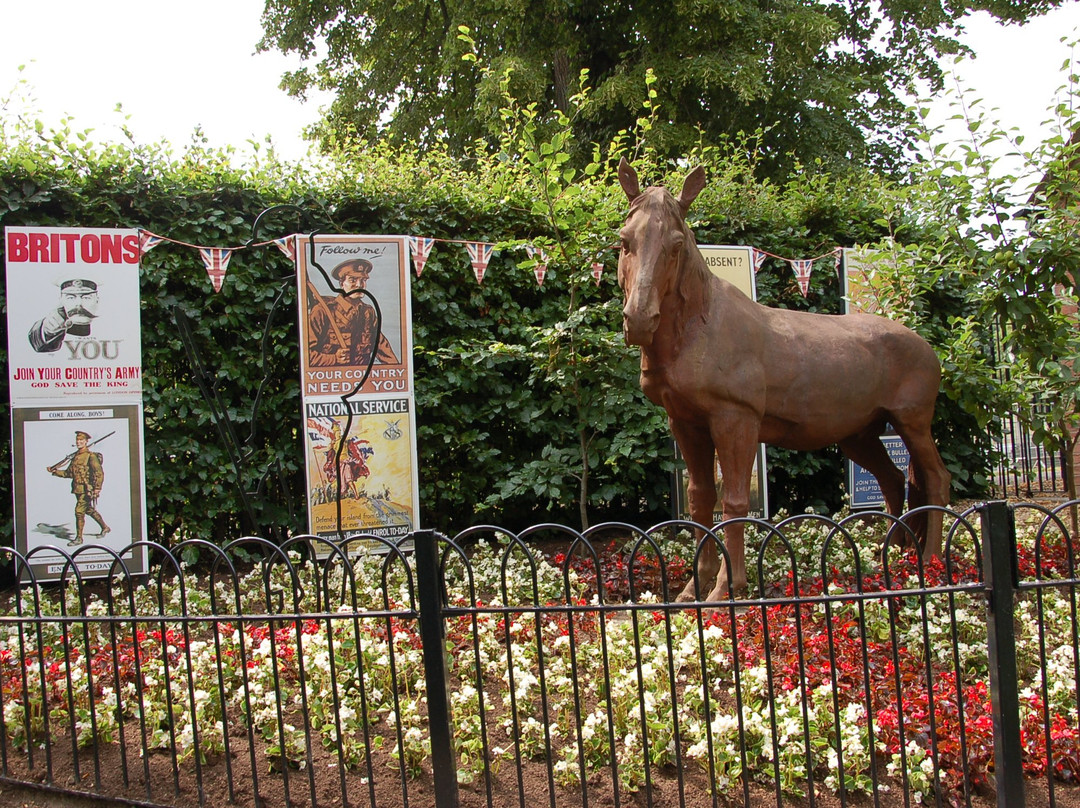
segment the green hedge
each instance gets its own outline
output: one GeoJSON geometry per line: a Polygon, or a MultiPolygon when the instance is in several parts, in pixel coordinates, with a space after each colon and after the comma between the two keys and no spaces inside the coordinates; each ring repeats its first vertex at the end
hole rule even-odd
{"type": "MultiPolygon", "coordinates": [[[[572,238],[600,256],[606,268],[600,285],[593,283],[586,263],[556,258],[541,289],[523,262],[524,253],[506,246],[495,254],[482,286],[477,284],[462,246],[438,243],[421,278],[412,282],[422,525],[454,532],[480,520],[515,527],[548,519],[580,524],[581,472],[587,457],[587,517],[594,522],[613,517],[647,524],[667,515],[674,459],[663,413],[644,399],[637,386],[637,351],[623,346],[614,244],[626,203],[606,163],[595,176],[575,178],[572,229],[572,238]]],[[[146,255],[141,274],[147,491],[151,539],[168,541],[194,536],[220,542],[248,532],[305,531],[295,289],[287,259],[272,247],[236,252],[221,292],[214,294],[195,250],[165,243],[146,255]],[[238,487],[233,459],[197,382],[177,327],[178,314],[189,322],[215,391],[247,453],[238,487]],[[266,353],[262,354],[262,331],[276,302],[266,353]],[[251,519],[240,489],[249,493],[251,519]]],[[[376,148],[340,156],[329,166],[292,166],[264,155],[244,169],[229,168],[228,156],[193,148],[177,157],[161,149],[79,146],[57,139],[0,144],[0,226],[141,227],[176,240],[207,246],[237,246],[252,238],[251,225],[262,210],[284,203],[300,206],[303,215],[282,212],[269,217],[257,240],[318,228],[325,232],[416,235],[500,242],[567,239],[508,165],[460,166],[440,156],[392,155],[376,148]]],[[[736,156],[712,155],[709,185],[696,202],[691,217],[701,243],[749,244],[789,258],[818,255],[836,246],[876,241],[884,235],[876,182],[806,173],[783,187],[755,181],[736,156]]],[[[841,465],[836,451],[809,454],[770,452],[773,507],[835,509],[841,502],[841,465]]],[[[799,294],[788,264],[773,260],[758,275],[760,298],[777,305],[832,312],[840,309],[837,277],[818,264],[807,299],[799,294]]],[[[943,454],[970,493],[986,470],[986,454],[970,450],[986,438],[946,400],[943,454]]],[[[9,450],[0,451],[0,497],[10,498],[9,450]]]]}

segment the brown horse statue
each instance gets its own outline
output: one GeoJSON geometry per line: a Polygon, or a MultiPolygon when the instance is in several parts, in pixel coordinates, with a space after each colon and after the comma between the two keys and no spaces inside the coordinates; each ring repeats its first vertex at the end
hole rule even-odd
{"type": "MultiPolygon", "coordinates": [[[[909,329],[886,318],[866,314],[828,315],[767,308],[709,271],[685,222],[686,213],[706,182],[700,166],[689,174],[677,199],[661,187],[640,188],[636,172],[624,159],[619,166],[619,181],[631,204],[622,230],[618,278],[624,294],[623,325],[627,344],[641,346],[640,385],[649,399],[666,410],[672,431],[687,465],[690,517],[700,525],[711,525],[716,496],[714,454],[724,477],[722,509],[724,521],[747,516],[752,468],[759,442],[796,450],[813,450],[837,443],[845,455],[877,477],[890,513],[899,517],[904,507],[904,474],[893,464],[879,438],[889,422],[909,449],[910,507],[948,505],[950,478],[930,434],[941,365],[929,344],[909,329]]],[[[696,579],[711,587],[703,600],[714,601],[727,597],[729,582],[736,595],[747,590],[742,522],[725,526],[725,542],[731,570],[722,569],[715,542],[708,541],[700,552],[696,579]]],[[[930,509],[922,529],[924,558],[940,554],[942,512],[930,509]]],[[[677,599],[682,601],[700,600],[693,578],[677,599]]]]}

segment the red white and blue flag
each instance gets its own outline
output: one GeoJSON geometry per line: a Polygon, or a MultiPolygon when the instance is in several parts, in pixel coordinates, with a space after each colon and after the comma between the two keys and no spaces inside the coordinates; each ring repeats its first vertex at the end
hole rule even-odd
{"type": "Polygon", "coordinates": [[[802,296],[807,297],[811,272],[813,263],[813,259],[792,259],[790,262],[793,268],[802,296]]]}
{"type": "Polygon", "coordinates": [[[150,232],[145,230],[139,230],[139,244],[140,252],[144,254],[160,244],[165,239],[150,232]]]}
{"type": "Polygon", "coordinates": [[[199,247],[198,249],[212,283],[215,292],[220,292],[227,270],[233,249],[229,248],[221,248],[199,247]]]}
{"type": "Polygon", "coordinates": [[[534,275],[541,288],[548,268],[548,259],[543,249],[539,247],[535,247],[531,245],[526,245],[526,250],[530,259],[535,259],[537,262],[534,267],[534,275]]]}
{"type": "Polygon", "coordinates": [[[753,269],[755,274],[760,270],[767,257],[767,253],[756,248],[751,248],[752,250],[753,269]]]}
{"type": "Polygon", "coordinates": [[[274,239],[272,243],[295,264],[296,258],[296,235],[291,235],[277,239],[274,239]]]}
{"type": "Polygon", "coordinates": [[[418,278],[420,277],[434,244],[434,238],[409,236],[408,242],[415,271],[418,278]]]}
{"type": "Polygon", "coordinates": [[[485,272],[493,253],[494,244],[479,242],[466,242],[466,247],[469,254],[473,269],[478,283],[482,283],[485,272]]]}

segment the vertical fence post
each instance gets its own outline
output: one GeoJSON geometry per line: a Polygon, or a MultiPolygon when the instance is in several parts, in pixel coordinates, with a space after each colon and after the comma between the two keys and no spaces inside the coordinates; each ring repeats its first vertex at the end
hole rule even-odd
{"type": "Polygon", "coordinates": [[[1003,500],[983,504],[979,509],[982,529],[982,555],[987,602],[987,619],[990,689],[993,721],[995,772],[998,808],[1024,808],[1024,794],[1015,633],[1014,628],[1014,608],[1018,577],[1016,559],[1014,515],[1003,500]]]}
{"type": "Polygon", "coordinates": [[[451,718],[449,678],[445,642],[445,626],[442,613],[443,603],[443,583],[440,575],[438,550],[435,531],[414,531],[414,553],[419,605],[419,623],[425,671],[429,732],[431,746],[435,808],[457,808],[459,803],[456,765],[451,718]]]}

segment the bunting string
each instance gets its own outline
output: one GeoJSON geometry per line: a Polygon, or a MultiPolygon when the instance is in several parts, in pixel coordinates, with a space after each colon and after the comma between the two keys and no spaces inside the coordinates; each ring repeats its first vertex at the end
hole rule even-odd
{"type": "MultiPolygon", "coordinates": [[[[215,292],[220,292],[226,277],[229,261],[234,253],[242,250],[273,245],[292,261],[296,262],[297,234],[256,243],[227,247],[206,247],[139,229],[139,250],[143,255],[165,242],[193,249],[199,252],[215,292]]],[[[497,244],[477,240],[414,236],[407,236],[409,255],[417,277],[421,277],[426,264],[436,243],[465,245],[477,283],[482,284],[497,244]]],[[[808,294],[813,265],[820,260],[832,257],[838,277],[842,270],[842,248],[838,247],[811,258],[798,259],[786,257],[755,247],[750,247],[754,273],[759,272],[767,259],[771,258],[791,265],[801,293],[804,297],[808,294]]],[[[539,287],[543,286],[551,262],[543,248],[525,243],[524,248],[529,258],[535,261],[533,272],[539,287]]],[[[589,263],[590,274],[597,285],[601,283],[604,265],[599,259],[589,263]]],[[[601,251],[620,249],[617,244],[610,244],[601,251]]]]}

